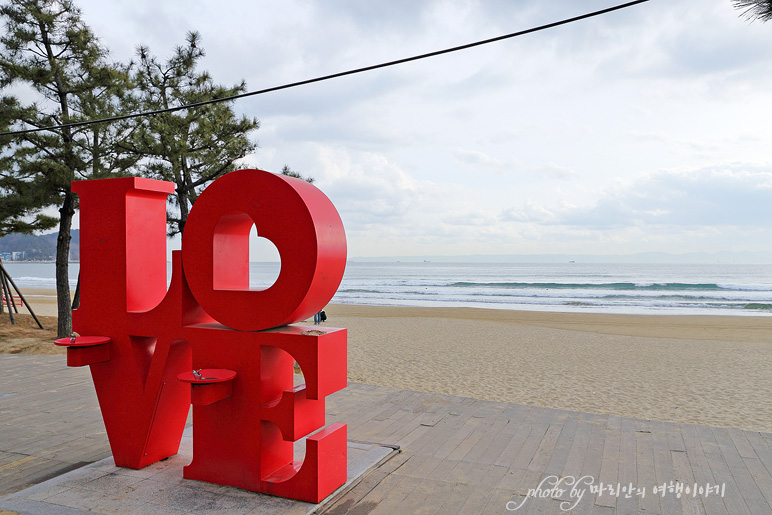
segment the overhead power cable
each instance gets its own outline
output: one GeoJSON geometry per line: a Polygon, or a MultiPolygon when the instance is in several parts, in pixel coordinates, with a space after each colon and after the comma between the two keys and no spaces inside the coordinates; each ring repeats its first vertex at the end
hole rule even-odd
{"type": "Polygon", "coordinates": [[[466,44],[400,59],[341,72],[245,93],[164,109],[117,116],[94,120],[69,123],[39,128],[19,130],[0,133],[0,136],[17,135],[66,128],[73,128],[93,124],[110,122],[179,111],[203,106],[220,102],[225,102],[291,88],[388,67],[438,56],[537,32],[609,13],[649,1],[650,0],[636,0],[622,4],[528,29],[466,44]]]}

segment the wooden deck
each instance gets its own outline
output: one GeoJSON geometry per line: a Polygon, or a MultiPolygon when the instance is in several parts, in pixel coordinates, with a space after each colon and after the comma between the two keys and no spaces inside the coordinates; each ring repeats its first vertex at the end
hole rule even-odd
{"type": "MultiPolygon", "coordinates": [[[[352,383],[347,389],[328,398],[327,421],[347,423],[350,441],[398,445],[402,452],[366,476],[359,484],[324,508],[326,513],[557,513],[585,514],[642,513],[772,514],[772,434],[686,424],[642,420],[541,408],[352,383]],[[680,484],[690,491],[654,493],[654,487],[680,484]],[[527,494],[541,484],[545,498],[527,494]],[[548,492],[559,477],[563,491],[548,492]],[[712,492],[692,493],[695,484],[712,492]],[[582,479],[579,483],[571,494],[571,482],[582,479]],[[603,494],[595,492],[602,481],[603,494]]],[[[67,368],[63,356],[0,355],[0,497],[109,455],[109,450],[88,369],[67,368]]]]}

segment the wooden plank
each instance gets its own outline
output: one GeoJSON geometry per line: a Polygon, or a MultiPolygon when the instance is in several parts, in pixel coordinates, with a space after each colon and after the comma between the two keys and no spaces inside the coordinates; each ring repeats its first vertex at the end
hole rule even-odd
{"type": "Polygon", "coordinates": [[[604,446],[606,421],[604,417],[602,425],[597,423],[591,419],[587,419],[579,425],[572,448],[561,475],[567,488],[563,496],[557,498],[562,502],[568,502],[569,507],[574,506],[570,511],[571,515],[587,515],[592,513],[595,495],[591,491],[591,485],[597,486],[604,446]],[[583,433],[587,433],[586,442],[583,442],[583,433]],[[572,497],[571,488],[575,489],[574,497],[572,497]]]}
{"type": "Polygon", "coordinates": [[[326,512],[332,514],[339,514],[355,513],[356,511],[369,512],[368,508],[372,509],[376,503],[372,503],[367,502],[360,505],[359,504],[366,496],[388,476],[403,465],[408,458],[404,453],[400,453],[395,456],[368,474],[356,485],[344,495],[332,502],[326,512]],[[358,506],[357,510],[353,509],[358,506]]]}
{"type": "Polygon", "coordinates": [[[543,479],[541,470],[530,469],[526,469],[522,475],[518,486],[514,489],[514,493],[523,496],[528,496],[530,491],[538,488],[543,479]]]}
{"type": "MultiPolygon", "coordinates": [[[[490,465],[463,461],[456,461],[441,477],[442,480],[454,483],[462,483],[474,485],[481,485],[488,472],[490,465]]],[[[445,462],[449,464],[451,462],[445,462]]]]}
{"type": "Polygon", "coordinates": [[[569,500],[560,500],[559,509],[558,513],[568,513],[571,515],[591,515],[594,507],[593,496],[588,485],[586,483],[582,483],[578,488],[577,493],[572,499],[569,495],[569,500]]]}
{"type": "MultiPolygon", "coordinates": [[[[610,507],[595,505],[593,511],[593,515],[616,515],[616,513],[614,509],[610,507]]],[[[695,515],[700,512],[693,512],[695,515]]]]}
{"type": "Polygon", "coordinates": [[[418,455],[405,451],[401,453],[404,456],[402,465],[398,469],[394,471],[394,474],[415,477],[415,471],[430,457],[422,455],[418,455]]]}
{"type": "Polygon", "coordinates": [[[395,435],[407,427],[414,428],[420,425],[419,420],[421,415],[406,409],[401,409],[393,414],[387,421],[386,425],[381,427],[377,433],[372,438],[379,442],[387,442],[395,440],[395,435]]]}
{"type": "Polygon", "coordinates": [[[467,484],[455,483],[457,484],[452,484],[453,487],[451,492],[439,506],[434,506],[438,508],[434,513],[451,515],[452,514],[461,513],[462,506],[470,497],[474,489],[475,491],[475,486],[467,484]]]}
{"type": "MultiPolygon", "coordinates": [[[[713,436],[721,451],[722,456],[741,495],[751,513],[772,513],[772,506],[768,503],[759,489],[756,483],[734,444],[726,429],[722,428],[709,428],[713,436]]],[[[726,489],[729,490],[729,482],[726,489]]]]}
{"type": "MultiPolygon", "coordinates": [[[[692,489],[696,485],[712,485],[716,483],[712,468],[720,462],[710,459],[710,456],[717,456],[717,454],[706,455],[698,432],[701,427],[690,424],[684,424],[681,429],[682,436],[691,468],[694,481],[691,483],[684,482],[684,485],[692,489]]],[[[708,515],[715,514],[719,515],[728,513],[724,500],[719,497],[713,496],[708,496],[704,497],[698,497],[705,511],[708,515]]],[[[706,440],[708,451],[712,449],[706,440]]],[[[747,511],[736,511],[739,515],[747,511]]],[[[735,508],[741,510],[740,505],[735,508]]]]}
{"type": "Polygon", "coordinates": [[[469,425],[470,421],[475,420],[474,428],[482,421],[478,418],[473,418],[473,411],[474,413],[473,405],[467,403],[459,407],[461,408],[449,413],[444,421],[451,427],[458,429],[469,425]]]}
{"type": "Polygon", "coordinates": [[[447,459],[452,460],[460,461],[479,440],[481,438],[485,435],[485,432],[481,430],[474,430],[448,455],[447,459]]]}
{"type": "Polygon", "coordinates": [[[389,408],[384,408],[374,413],[368,413],[364,409],[359,416],[351,420],[347,421],[347,425],[351,427],[352,431],[363,436],[364,438],[371,437],[375,435],[379,426],[383,424],[384,420],[383,418],[377,418],[380,414],[389,410],[389,408]]]}
{"type": "Polygon", "coordinates": [[[535,425],[530,427],[532,428],[509,465],[514,468],[528,469],[529,466],[534,457],[536,452],[545,436],[549,426],[541,424],[535,425]]]}
{"type": "MultiPolygon", "coordinates": [[[[436,475],[442,476],[447,472],[448,462],[445,460],[439,459],[432,456],[426,456],[425,459],[414,468],[409,475],[416,478],[428,478],[433,472],[437,471],[436,475]]],[[[400,473],[407,474],[406,470],[400,469],[400,473]]],[[[415,458],[420,458],[424,456],[416,455],[415,458]]]]}
{"type": "Polygon", "coordinates": [[[560,473],[561,476],[571,476],[578,479],[582,476],[582,469],[587,453],[590,440],[590,436],[592,429],[592,425],[585,422],[580,422],[577,426],[572,438],[565,462],[560,473]]]}
{"type": "MultiPolygon", "coordinates": [[[[695,484],[695,479],[687,453],[679,451],[671,451],[673,467],[676,482],[684,484],[695,484]]],[[[674,495],[680,501],[683,508],[683,513],[696,514],[700,514],[705,513],[701,498],[695,498],[691,496],[685,496],[674,493],[667,493],[666,496],[674,495]]]]}
{"type": "Polygon", "coordinates": [[[548,498],[529,498],[524,505],[526,515],[551,515],[554,511],[554,503],[552,499],[548,498]]]}
{"type": "Polygon", "coordinates": [[[502,412],[501,416],[509,421],[506,427],[502,431],[506,433],[514,434],[519,426],[526,424],[525,420],[532,407],[527,405],[508,404],[502,412]]]}
{"type": "Polygon", "coordinates": [[[10,464],[22,459],[28,458],[30,456],[22,454],[4,451],[0,450],[0,473],[10,464]]]}
{"type": "Polygon", "coordinates": [[[483,427],[482,431],[482,435],[463,457],[462,460],[467,461],[480,462],[484,462],[483,457],[491,446],[507,422],[506,419],[494,419],[493,423],[487,427],[483,427]]]}
{"type": "Polygon", "coordinates": [[[36,484],[40,482],[78,468],[86,464],[85,462],[73,463],[67,463],[33,456],[32,459],[21,462],[15,466],[0,473],[0,495],[4,495],[12,493],[36,484]]]}
{"type": "MultiPolygon", "coordinates": [[[[752,447],[757,456],[759,461],[766,471],[772,474],[772,447],[767,442],[759,433],[747,431],[745,434],[746,439],[752,447]]],[[[768,503],[770,500],[768,497],[768,503]]]]}
{"type": "Polygon", "coordinates": [[[755,482],[767,503],[768,504],[772,505],[772,475],[759,458],[743,458],[743,461],[751,476],[755,482]]]}
{"type": "Polygon", "coordinates": [[[571,489],[581,478],[580,473],[581,463],[589,436],[589,424],[578,425],[577,421],[579,417],[575,413],[570,416],[564,423],[554,449],[544,470],[543,477],[547,478],[552,477],[557,481],[557,486],[563,491],[561,495],[555,495],[554,498],[564,501],[569,501],[571,489]],[[577,447],[581,449],[580,461],[574,465],[573,472],[566,472],[567,463],[573,451],[575,456],[577,447]]]}
{"type": "Polygon", "coordinates": [[[410,422],[403,425],[387,437],[383,436],[382,443],[388,443],[394,445],[398,445],[401,447],[405,447],[416,438],[426,432],[429,428],[413,422],[410,422]]]}
{"type": "Polygon", "coordinates": [[[622,418],[618,416],[613,415],[609,415],[607,421],[607,429],[610,431],[621,431],[621,424],[622,418]]]}
{"type": "Polygon", "coordinates": [[[436,450],[434,454],[435,456],[446,460],[450,454],[467,438],[472,434],[475,426],[466,425],[459,428],[453,428],[455,429],[450,435],[450,436],[440,443],[440,445],[436,450]]]}
{"type": "Polygon", "coordinates": [[[738,429],[730,428],[726,430],[735,447],[742,458],[756,458],[758,457],[753,447],[748,440],[746,434],[749,432],[738,429]]]}
{"type": "Polygon", "coordinates": [[[670,422],[662,422],[667,435],[669,449],[673,451],[687,452],[686,451],[681,430],[681,425],[670,422]]]}
{"type": "Polygon", "coordinates": [[[488,486],[492,488],[496,488],[506,476],[510,470],[506,467],[494,465],[488,465],[488,470],[481,482],[481,485],[488,486]]]}
{"type": "Polygon", "coordinates": [[[512,496],[511,492],[503,490],[493,490],[489,498],[487,503],[481,513],[483,515],[499,515],[503,513],[512,513],[512,511],[508,511],[506,507],[512,496]]]}
{"type": "Polygon", "coordinates": [[[544,473],[556,446],[563,427],[558,425],[550,425],[545,433],[543,438],[535,452],[531,461],[528,465],[528,469],[537,471],[544,473]]]}
{"type": "MultiPolygon", "coordinates": [[[[652,424],[651,442],[653,458],[653,462],[656,480],[655,484],[660,492],[657,496],[660,507],[660,513],[680,513],[684,512],[680,499],[673,495],[669,495],[663,488],[667,485],[676,481],[671,453],[680,451],[671,451],[668,439],[668,431],[664,423],[655,420],[652,424]]],[[[653,485],[650,492],[654,496],[653,485]]]]}
{"type": "Polygon", "coordinates": [[[515,459],[519,454],[523,446],[527,440],[533,428],[533,426],[529,424],[520,424],[517,430],[507,444],[494,463],[496,465],[511,467],[515,459]]]}
{"type": "Polygon", "coordinates": [[[453,483],[433,480],[426,478],[422,478],[415,481],[415,484],[411,492],[402,500],[397,503],[392,502],[392,494],[380,504],[378,508],[389,509],[394,508],[391,513],[431,514],[435,514],[437,505],[441,503],[453,490],[453,483]]]}
{"type": "MultiPolygon", "coordinates": [[[[748,508],[742,498],[741,493],[731,472],[725,461],[723,453],[709,427],[703,426],[691,426],[690,430],[694,431],[699,440],[704,455],[712,474],[713,486],[725,485],[728,495],[721,500],[728,513],[748,513],[748,508]]],[[[702,500],[707,512],[716,512],[720,511],[719,502],[717,495],[712,495],[702,500]]],[[[684,441],[690,446],[690,440],[687,436],[684,441]]],[[[695,471],[695,478],[699,477],[695,471]]]]}
{"type": "Polygon", "coordinates": [[[636,513],[639,511],[638,506],[639,497],[637,495],[638,488],[637,467],[637,456],[635,423],[632,419],[622,418],[620,425],[620,460],[617,479],[621,486],[621,490],[617,493],[616,506],[617,513],[636,513]]]}
{"type": "Polygon", "coordinates": [[[508,468],[506,473],[495,487],[501,489],[503,489],[515,493],[519,486],[526,472],[526,469],[521,469],[511,467],[513,468],[508,468]]]}
{"type": "Polygon", "coordinates": [[[479,456],[478,461],[484,463],[490,464],[492,465],[496,463],[513,438],[513,433],[506,431],[506,429],[510,429],[513,424],[509,423],[494,437],[487,449],[479,456]]]}
{"type": "MultiPolygon", "coordinates": [[[[619,470],[620,456],[621,434],[619,430],[615,430],[607,429],[603,450],[601,463],[601,467],[598,478],[598,485],[616,485],[619,470]]],[[[616,507],[616,498],[604,492],[600,491],[595,495],[595,504],[612,508],[616,507]]]]}
{"type": "Polygon", "coordinates": [[[606,432],[604,428],[594,424],[590,432],[584,459],[582,463],[580,477],[588,476],[594,480],[599,480],[601,471],[603,452],[605,446],[606,432]]]}
{"type": "Polygon", "coordinates": [[[450,427],[446,424],[441,423],[435,426],[420,425],[429,429],[420,439],[419,437],[411,446],[411,451],[415,452],[419,454],[424,454],[433,456],[440,446],[456,432],[455,428],[450,427]]]}
{"type": "Polygon", "coordinates": [[[646,495],[638,498],[638,509],[643,512],[652,513],[661,513],[662,510],[660,506],[658,497],[652,494],[652,490],[657,483],[657,476],[654,466],[654,443],[652,438],[653,424],[648,423],[644,424],[636,424],[635,437],[635,446],[636,484],[639,489],[643,489],[646,495]]]}
{"type": "Polygon", "coordinates": [[[425,426],[420,426],[420,425],[414,428],[410,427],[406,428],[406,434],[395,441],[395,444],[406,450],[411,450],[412,443],[429,432],[432,428],[425,426]]]}
{"type": "Polygon", "coordinates": [[[371,420],[386,420],[398,411],[402,410],[404,406],[410,403],[410,399],[419,396],[418,392],[409,391],[405,390],[406,391],[401,391],[390,397],[387,402],[382,405],[383,409],[377,412],[377,413],[371,420]]]}
{"type": "Polygon", "coordinates": [[[415,478],[395,474],[387,477],[362,500],[359,504],[375,505],[370,513],[377,514],[385,514],[389,515],[399,512],[399,508],[407,497],[410,495],[417,486],[417,482],[415,478]]]}
{"type": "Polygon", "coordinates": [[[481,513],[485,508],[493,494],[493,490],[489,488],[480,486],[473,486],[469,493],[468,497],[461,507],[458,513],[464,514],[481,513]]]}
{"type": "Polygon", "coordinates": [[[549,455],[548,460],[545,464],[543,470],[545,475],[551,475],[560,476],[563,469],[568,458],[571,447],[578,428],[576,422],[572,420],[568,420],[561,427],[554,446],[549,455]]]}

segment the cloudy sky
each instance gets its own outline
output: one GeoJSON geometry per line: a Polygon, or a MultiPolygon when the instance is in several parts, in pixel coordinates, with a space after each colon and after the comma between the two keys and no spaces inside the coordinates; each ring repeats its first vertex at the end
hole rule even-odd
{"type": "MultiPolygon", "coordinates": [[[[260,118],[259,150],[246,161],[253,166],[276,172],[285,164],[313,178],[338,208],[346,227],[350,256],[509,254],[619,254],[650,251],[682,252],[727,250],[772,252],[772,23],[749,22],[726,0],[653,0],[638,6],[558,28],[423,61],[237,101],[235,111],[260,118]]],[[[608,0],[374,1],[340,0],[334,2],[221,0],[217,2],[78,0],[86,20],[118,60],[129,60],[140,42],[161,58],[167,58],[190,30],[200,31],[207,54],[203,65],[219,83],[234,84],[243,79],[254,90],[449,47],[537,26],[621,3],[608,0]]]]}

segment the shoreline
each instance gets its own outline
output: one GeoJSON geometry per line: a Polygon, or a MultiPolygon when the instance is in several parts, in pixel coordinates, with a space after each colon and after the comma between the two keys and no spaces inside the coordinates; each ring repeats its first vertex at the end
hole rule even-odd
{"type": "MultiPolygon", "coordinates": [[[[420,311],[425,316],[431,316],[432,312],[441,313],[446,312],[465,317],[465,313],[473,314],[472,318],[480,320],[503,321],[519,321],[525,323],[543,324],[550,327],[559,327],[565,325],[576,327],[582,320],[597,317],[610,320],[615,319],[624,326],[631,325],[625,319],[640,319],[638,325],[642,325],[643,321],[656,322],[660,319],[667,322],[677,319],[691,320],[693,322],[714,319],[722,320],[727,325],[734,329],[750,325],[772,328],[772,314],[751,314],[747,313],[725,314],[634,313],[622,313],[599,311],[578,312],[573,310],[562,311],[460,306],[461,307],[433,306],[404,306],[365,304],[332,303],[325,308],[347,313],[375,310],[383,312],[383,316],[395,316],[387,313],[398,313],[402,316],[412,317],[411,312],[420,311]],[[557,317],[564,318],[568,321],[560,323],[553,321],[557,317]]],[[[21,287],[21,291],[31,302],[38,315],[38,309],[51,311],[49,316],[56,316],[56,290],[49,288],[39,288],[21,287]],[[50,310],[49,305],[55,306],[50,310]]],[[[713,332],[703,332],[705,337],[715,339],[713,332]]],[[[70,293],[72,298],[75,292],[74,288],[70,293]]]]}
{"type": "MultiPolygon", "coordinates": [[[[319,328],[344,327],[348,329],[348,376],[350,381],[413,390],[585,412],[772,432],[772,407],[767,398],[772,386],[772,367],[767,366],[772,352],[772,316],[682,315],[629,315],[502,310],[478,308],[417,308],[336,304],[325,307],[329,320],[319,328]]],[[[47,308],[56,311],[55,294],[50,290],[22,289],[38,315],[44,315],[47,308]]]]}

